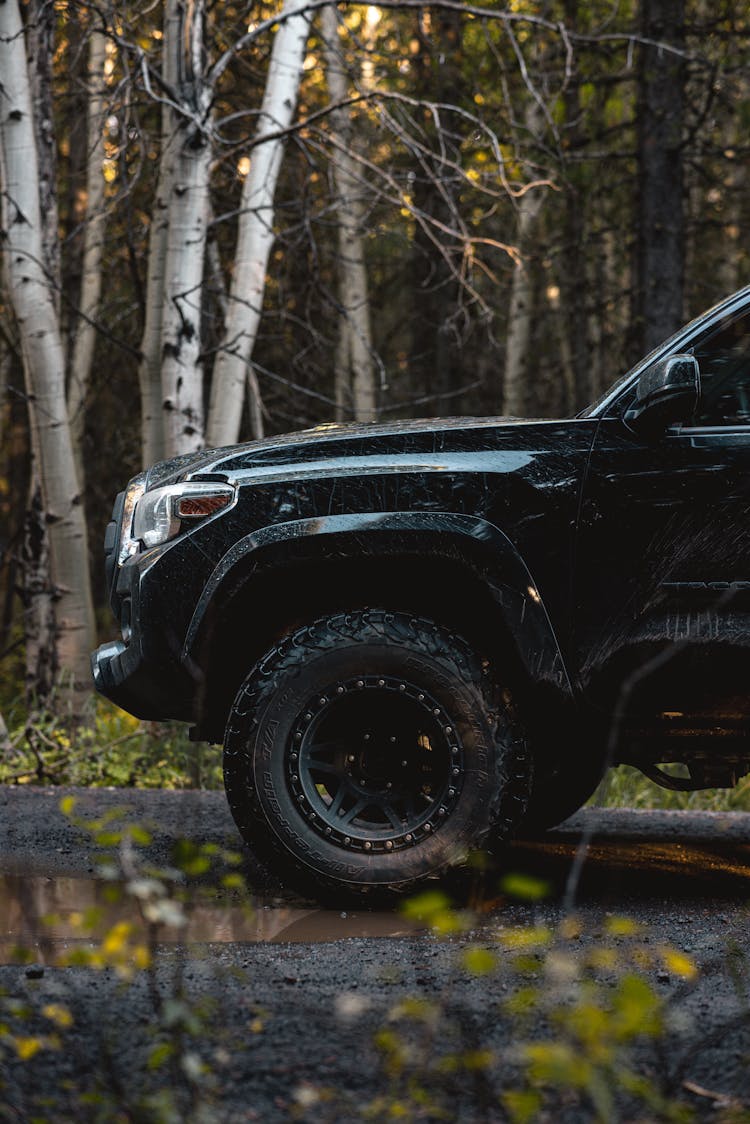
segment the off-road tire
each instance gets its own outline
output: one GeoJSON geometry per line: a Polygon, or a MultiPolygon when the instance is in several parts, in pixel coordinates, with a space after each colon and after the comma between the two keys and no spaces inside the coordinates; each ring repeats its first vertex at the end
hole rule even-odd
{"type": "Polygon", "coordinates": [[[509,837],[523,817],[530,787],[531,761],[509,694],[499,686],[491,670],[462,639],[433,622],[404,612],[375,609],[335,614],[298,629],[266,654],[247,676],[232,705],[225,733],[224,776],[228,801],[238,829],[257,857],[285,882],[318,897],[332,891],[357,896],[408,891],[420,881],[462,861],[491,836],[493,845],[509,837]]]}

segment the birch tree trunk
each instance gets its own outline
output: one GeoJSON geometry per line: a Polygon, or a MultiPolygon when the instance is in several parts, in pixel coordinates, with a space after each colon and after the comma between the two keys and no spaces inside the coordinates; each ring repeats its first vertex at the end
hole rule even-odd
{"type": "Polygon", "coordinates": [[[519,200],[517,215],[517,242],[522,259],[515,267],[511,284],[503,384],[502,413],[509,416],[524,416],[527,408],[528,392],[527,381],[529,372],[528,361],[531,340],[533,288],[531,274],[526,256],[542,201],[541,189],[526,192],[519,200]]]}
{"type": "MultiPolygon", "coordinates": [[[[150,221],[144,326],[141,341],[141,359],[139,365],[139,381],[141,400],[141,464],[146,467],[164,458],[165,452],[162,407],[161,367],[162,359],[162,331],[165,289],[167,237],[169,222],[169,205],[173,174],[174,112],[167,100],[162,102],[161,115],[160,146],[157,183],[150,221]]],[[[163,40],[162,77],[168,89],[176,92],[179,78],[178,58],[180,54],[174,38],[179,42],[179,13],[175,5],[165,8],[163,40]]]]}
{"type": "Polygon", "coordinates": [[[310,28],[310,14],[305,10],[308,0],[285,0],[281,14],[287,18],[279,26],[274,39],[265,90],[253,146],[251,165],[243,187],[238,238],[225,332],[214,366],[206,440],[210,446],[231,444],[238,441],[246,380],[250,397],[253,437],[262,436],[262,419],[255,375],[249,367],[262,309],[268,260],[274,239],[273,222],[274,197],[284,148],[283,138],[276,135],[291,126],[295,109],[303,60],[310,28]]]}
{"type": "Polygon", "coordinates": [[[52,64],[57,13],[54,5],[45,0],[30,0],[27,10],[26,56],[30,86],[37,153],[38,192],[40,201],[42,260],[49,279],[56,309],[59,316],[61,303],[61,264],[57,183],[57,155],[53,116],[52,64]]]}
{"type": "MultiPolygon", "coordinates": [[[[333,111],[330,117],[333,145],[332,162],[337,200],[341,319],[340,332],[342,337],[337,353],[337,383],[335,394],[338,413],[344,413],[343,404],[349,399],[354,420],[360,422],[375,420],[377,412],[376,373],[373,352],[367,276],[362,228],[364,216],[361,198],[362,182],[350,153],[352,130],[348,111],[342,108],[333,111]]],[[[347,78],[338,46],[338,22],[335,7],[325,7],[321,13],[323,39],[325,46],[328,90],[332,105],[343,104],[348,94],[347,78]]]]}
{"type": "Polygon", "coordinates": [[[90,382],[96,336],[95,322],[101,297],[103,243],[106,224],[105,204],[105,183],[102,166],[105,155],[103,126],[106,109],[104,68],[106,53],[106,39],[98,30],[91,28],[89,35],[88,81],[89,89],[87,139],[86,218],[79,304],[80,317],[74,338],[68,387],[68,410],[79,485],[83,489],[85,474],[82,444],[84,435],[86,403],[90,382]]]}
{"type": "Polygon", "coordinates": [[[161,335],[161,378],[164,454],[169,457],[198,450],[204,444],[203,378],[201,359],[201,319],[203,274],[209,207],[209,177],[212,153],[209,135],[212,92],[205,78],[204,0],[167,0],[164,47],[167,57],[167,74],[176,73],[174,92],[179,100],[178,107],[170,110],[173,153],[170,163],[161,335]]]}
{"type": "Polygon", "coordinates": [[[29,414],[51,554],[51,568],[56,598],[57,650],[61,669],[71,674],[75,688],[80,691],[90,684],[89,653],[94,637],[94,616],[88,576],[88,557],[84,513],[78,489],[65,396],[65,364],[58,317],[49,282],[44,270],[37,153],[34,132],[32,94],[24,49],[24,32],[17,0],[0,2],[0,72],[3,84],[3,99],[0,109],[0,177],[2,189],[2,222],[9,291],[21,342],[29,404],[29,414]]]}

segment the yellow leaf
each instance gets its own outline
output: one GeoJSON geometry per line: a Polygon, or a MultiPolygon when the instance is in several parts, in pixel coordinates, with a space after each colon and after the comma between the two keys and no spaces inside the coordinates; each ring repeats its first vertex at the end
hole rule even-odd
{"type": "Polygon", "coordinates": [[[151,962],[150,952],[146,946],[142,945],[137,945],[133,950],[133,958],[136,968],[143,970],[149,967],[151,962]]]}
{"type": "Polygon", "coordinates": [[[549,944],[552,935],[550,929],[545,926],[530,926],[509,929],[499,934],[499,940],[505,947],[513,949],[527,949],[542,946],[549,944]]]}
{"type": "Polygon", "coordinates": [[[37,1054],[42,1048],[44,1044],[42,1039],[35,1037],[15,1037],[14,1044],[19,1058],[23,1061],[29,1060],[37,1054]]]}
{"type": "Polygon", "coordinates": [[[684,979],[691,980],[697,975],[697,968],[693,960],[685,954],[673,948],[667,947],[662,950],[662,956],[666,969],[674,974],[684,979]]]}
{"type": "Polygon", "coordinates": [[[48,1019],[61,1029],[68,1029],[74,1022],[72,1014],[68,1008],[59,1004],[52,1003],[45,1005],[42,1009],[42,1014],[48,1019]]]}
{"type": "Polygon", "coordinates": [[[544,881],[532,876],[520,873],[510,873],[502,879],[500,886],[502,892],[512,897],[528,901],[538,901],[548,896],[550,892],[549,884],[544,881]]]}
{"type": "Polygon", "coordinates": [[[103,940],[101,947],[101,951],[105,956],[119,953],[125,946],[132,931],[132,925],[127,922],[117,922],[103,940]]]}
{"type": "Polygon", "coordinates": [[[64,816],[69,817],[72,815],[76,802],[76,796],[70,796],[63,797],[60,802],[60,810],[64,816]]]}
{"type": "Polygon", "coordinates": [[[636,935],[639,931],[639,925],[633,920],[626,917],[615,916],[605,919],[605,930],[609,935],[617,937],[628,937],[636,935]]]}
{"type": "Polygon", "coordinates": [[[463,962],[468,971],[475,975],[484,975],[490,973],[496,967],[496,958],[493,953],[484,948],[478,947],[472,947],[465,951],[463,957],[463,962]]]}

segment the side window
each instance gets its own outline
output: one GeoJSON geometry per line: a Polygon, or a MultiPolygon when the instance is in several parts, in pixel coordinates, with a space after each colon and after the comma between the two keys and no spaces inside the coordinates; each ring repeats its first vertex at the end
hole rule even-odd
{"type": "Polygon", "coordinates": [[[701,384],[701,398],[693,422],[697,425],[750,425],[750,315],[746,311],[743,315],[725,319],[707,336],[699,340],[692,350],[700,366],[701,384]]]}

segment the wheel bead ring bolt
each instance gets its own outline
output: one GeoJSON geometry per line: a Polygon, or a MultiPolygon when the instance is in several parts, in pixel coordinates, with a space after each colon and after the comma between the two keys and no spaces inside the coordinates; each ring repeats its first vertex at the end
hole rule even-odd
{"type": "Polygon", "coordinates": [[[292,731],[285,758],[287,783],[295,803],[312,828],[329,842],[346,850],[372,854],[391,854],[417,845],[447,823],[451,811],[461,793],[464,777],[464,750],[454,723],[436,700],[407,681],[380,676],[351,679],[332,684],[309,701],[292,731]],[[327,743],[328,731],[336,728],[336,720],[350,703],[350,722],[378,727],[387,716],[390,729],[378,737],[371,728],[347,733],[338,746],[327,743]]]}

